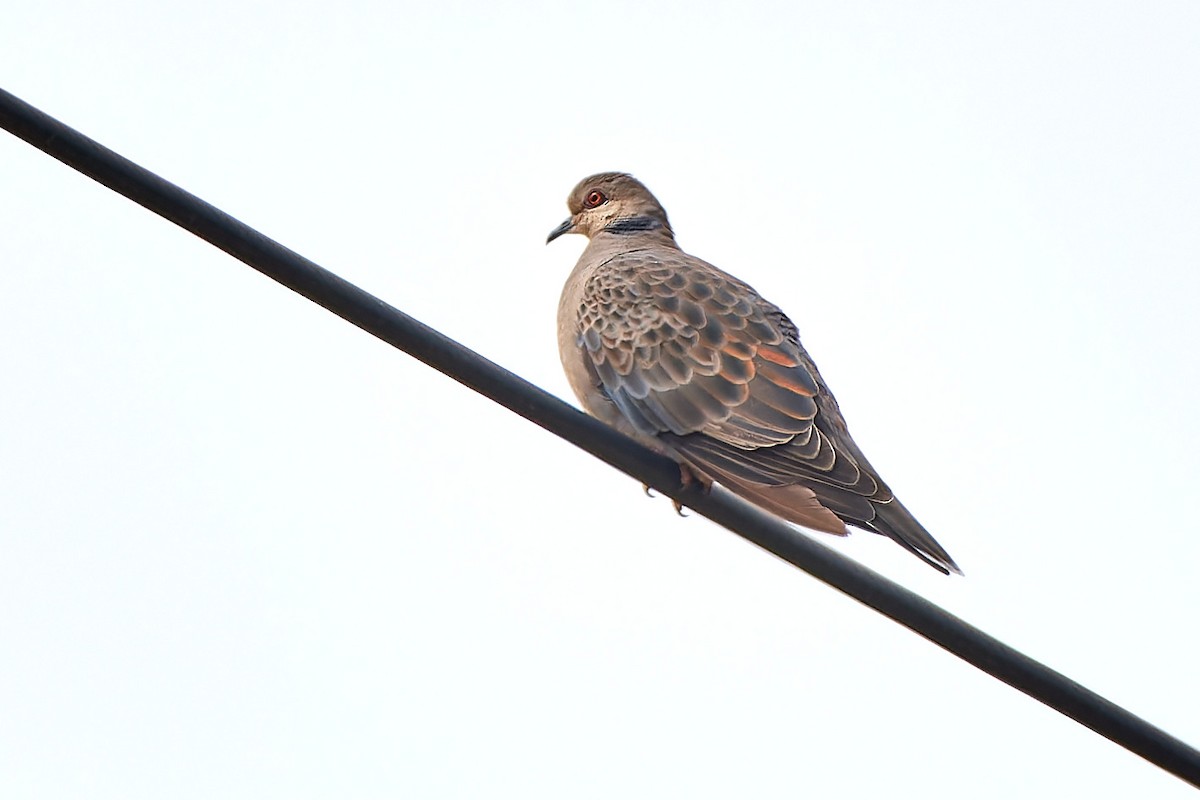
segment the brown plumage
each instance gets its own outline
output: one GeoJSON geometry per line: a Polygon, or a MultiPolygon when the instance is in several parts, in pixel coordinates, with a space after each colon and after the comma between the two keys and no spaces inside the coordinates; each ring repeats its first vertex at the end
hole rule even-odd
{"type": "Polygon", "coordinates": [[[751,502],[798,525],[845,536],[847,524],[888,536],[941,572],[961,572],[949,555],[896,499],[851,438],[838,405],[802,345],[793,322],[745,283],[678,248],[664,208],[642,184],[625,173],[601,173],[579,182],[567,200],[572,216],[550,234],[548,242],[568,232],[586,235],[590,241],[564,286],[558,317],[560,355],[572,388],[588,412],[677,460],[702,479],[717,482],[751,502]]]}

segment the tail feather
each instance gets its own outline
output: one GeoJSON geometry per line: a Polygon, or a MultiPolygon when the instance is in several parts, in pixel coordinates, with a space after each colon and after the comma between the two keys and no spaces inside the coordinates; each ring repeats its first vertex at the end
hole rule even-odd
{"type": "Polygon", "coordinates": [[[935,568],[947,574],[951,572],[962,575],[962,571],[951,557],[905,507],[899,500],[894,498],[890,502],[876,507],[876,517],[863,526],[887,536],[935,568]]]}

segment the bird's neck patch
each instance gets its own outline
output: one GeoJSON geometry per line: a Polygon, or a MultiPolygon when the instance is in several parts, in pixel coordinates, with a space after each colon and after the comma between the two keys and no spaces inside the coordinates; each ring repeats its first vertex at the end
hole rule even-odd
{"type": "Polygon", "coordinates": [[[666,228],[662,221],[648,216],[641,216],[637,217],[629,217],[615,220],[602,229],[606,232],[621,235],[626,235],[666,228]]]}

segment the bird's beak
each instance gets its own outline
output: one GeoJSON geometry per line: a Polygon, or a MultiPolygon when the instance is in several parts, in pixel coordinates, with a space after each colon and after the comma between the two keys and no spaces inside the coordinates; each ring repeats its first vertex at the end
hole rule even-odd
{"type": "Polygon", "coordinates": [[[551,232],[546,240],[547,244],[565,234],[574,232],[574,223],[573,218],[568,218],[551,232]]]}

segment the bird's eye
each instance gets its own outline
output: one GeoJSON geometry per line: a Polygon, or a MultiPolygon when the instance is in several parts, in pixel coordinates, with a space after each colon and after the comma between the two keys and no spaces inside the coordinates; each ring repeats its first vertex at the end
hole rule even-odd
{"type": "Polygon", "coordinates": [[[587,195],[584,201],[585,208],[596,208],[609,200],[603,193],[598,190],[592,190],[587,195]]]}

